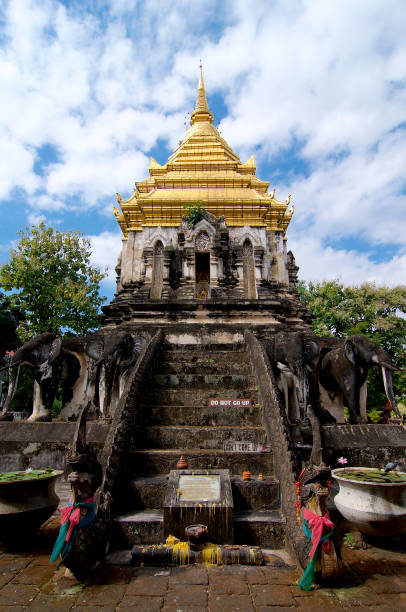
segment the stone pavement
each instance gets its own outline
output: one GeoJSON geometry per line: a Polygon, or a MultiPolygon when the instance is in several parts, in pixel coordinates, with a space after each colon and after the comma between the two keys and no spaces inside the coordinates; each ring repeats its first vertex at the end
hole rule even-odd
{"type": "Polygon", "coordinates": [[[227,612],[231,611],[256,612],[291,610],[353,610],[359,608],[384,611],[406,610],[406,554],[375,547],[356,550],[343,547],[345,567],[341,583],[333,588],[320,588],[311,592],[303,592],[295,585],[301,573],[286,564],[282,567],[269,566],[259,567],[235,566],[217,567],[139,568],[111,565],[101,568],[90,583],[85,585],[64,577],[65,569],[57,569],[49,564],[49,557],[58,529],[58,522],[53,517],[32,540],[13,552],[0,548],[0,612],[45,611],[84,611],[123,612],[127,610],[174,612],[227,612]]]}
{"type": "MultiPolygon", "coordinates": [[[[65,570],[49,564],[49,557],[59,529],[58,519],[55,514],[31,540],[17,546],[12,550],[0,547],[0,612],[45,611],[81,611],[124,612],[131,609],[140,612],[232,612],[257,612],[291,610],[303,611],[324,610],[354,610],[361,607],[382,612],[406,610],[406,555],[392,542],[390,549],[387,541],[365,549],[342,548],[344,567],[340,583],[332,588],[322,588],[309,592],[300,591],[296,584],[302,573],[295,568],[279,562],[269,566],[255,567],[240,566],[210,567],[195,566],[171,568],[133,568],[128,566],[108,565],[101,568],[89,584],[81,584],[64,576],[65,570]]],[[[341,527],[341,535],[348,529],[348,524],[341,527]]],[[[347,545],[357,543],[347,536],[347,545]]],[[[69,489],[60,499],[63,505],[69,489]]]]}

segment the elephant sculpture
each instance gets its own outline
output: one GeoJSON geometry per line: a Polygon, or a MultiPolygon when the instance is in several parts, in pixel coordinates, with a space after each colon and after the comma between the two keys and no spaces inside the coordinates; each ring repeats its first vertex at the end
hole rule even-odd
{"type": "Polygon", "coordinates": [[[89,336],[62,338],[53,333],[46,332],[38,335],[25,344],[16,351],[8,364],[9,376],[8,392],[3,409],[0,415],[0,420],[13,420],[8,411],[18,383],[19,368],[23,363],[34,367],[34,393],[33,412],[28,420],[35,421],[52,421],[52,409],[57,390],[61,388],[63,392],[61,418],[69,420],[77,418],[80,408],[89,404],[89,416],[109,416],[122,391],[132,366],[136,363],[144,342],[143,338],[136,339],[127,331],[117,329],[103,332],[97,332],[89,336]]]}
{"type": "Polygon", "coordinates": [[[292,426],[306,417],[306,407],[310,400],[309,396],[312,386],[310,379],[311,373],[310,365],[319,353],[318,345],[301,332],[279,332],[264,339],[264,345],[274,371],[277,386],[281,392],[285,407],[286,417],[292,426]]]}
{"type": "Polygon", "coordinates": [[[0,416],[0,420],[10,420],[9,407],[17,387],[20,365],[27,364],[34,368],[34,379],[35,377],[33,412],[28,420],[35,421],[52,421],[52,408],[57,390],[62,387],[63,391],[63,403],[69,402],[72,398],[74,386],[80,374],[81,366],[79,359],[69,350],[64,347],[63,339],[54,333],[46,332],[38,335],[26,343],[15,352],[8,365],[9,375],[8,392],[2,412],[0,416]]]}
{"type": "Polygon", "coordinates": [[[130,332],[123,330],[110,330],[107,332],[95,334],[88,341],[86,345],[86,353],[95,363],[95,400],[103,417],[110,417],[121,394],[132,367],[136,362],[146,341],[140,336],[136,340],[130,332]]]}
{"type": "Polygon", "coordinates": [[[324,394],[325,409],[327,408],[328,398],[340,408],[342,415],[339,420],[344,423],[343,404],[348,407],[351,423],[367,422],[366,409],[366,382],[368,371],[371,367],[378,366],[382,368],[384,385],[387,398],[396,414],[401,417],[394,396],[392,384],[392,371],[397,369],[392,363],[388,353],[369,339],[360,335],[353,335],[344,342],[323,354],[318,365],[319,372],[320,392],[324,394]]]}
{"type": "Polygon", "coordinates": [[[285,406],[285,410],[288,422],[290,425],[294,425],[300,421],[300,408],[298,398],[300,391],[300,384],[298,378],[287,365],[277,362],[277,368],[279,372],[279,376],[277,378],[277,385],[283,396],[285,406]]]}

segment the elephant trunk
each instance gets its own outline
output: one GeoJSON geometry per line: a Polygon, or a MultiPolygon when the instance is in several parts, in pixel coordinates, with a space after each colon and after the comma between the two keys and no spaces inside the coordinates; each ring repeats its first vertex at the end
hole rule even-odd
{"type": "Polygon", "coordinates": [[[17,386],[20,366],[20,362],[9,367],[9,380],[8,391],[4,406],[2,412],[3,416],[7,413],[11,402],[14,396],[17,386]]]}
{"type": "Polygon", "coordinates": [[[382,366],[383,381],[384,383],[385,391],[387,398],[391,404],[392,408],[398,417],[401,418],[400,412],[396,403],[393,391],[392,378],[392,369],[382,366]]]}
{"type": "Polygon", "coordinates": [[[110,358],[105,360],[100,367],[99,380],[99,406],[104,417],[109,416],[111,411],[111,403],[116,370],[116,364],[115,359],[110,358]]]}

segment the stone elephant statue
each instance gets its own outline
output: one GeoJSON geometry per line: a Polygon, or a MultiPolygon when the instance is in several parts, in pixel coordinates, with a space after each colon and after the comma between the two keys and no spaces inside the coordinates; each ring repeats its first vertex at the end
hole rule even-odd
{"type": "Polygon", "coordinates": [[[328,409],[326,395],[341,413],[336,421],[344,423],[344,404],[348,407],[351,422],[356,423],[367,422],[366,407],[367,392],[366,387],[366,382],[368,371],[371,367],[378,366],[382,368],[384,386],[387,398],[396,414],[401,417],[394,396],[392,381],[392,371],[397,369],[392,363],[391,359],[387,352],[366,337],[359,335],[353,335],[339,345],[324,353],[320,359],[318,366],[321,395],[324,391],[324,407],[328,409]]]}
{"type": "Polygon", "coordinates": [[[0,420],[11,420],[9,413],[9,407],[17,388],[20,365],[27,364],[34,368],[34,376],[35,380],[34,389],[33,413],[28,419],[32,421],[52,421],[52,408],[57,390],[62,387],[63,393],[63,404],[67,403],[72,399],[74,386],[80,375],[81,365],[76,355],[64,346],[64,340],[54,333],[46,332],[36,336],[15,351],[8,365],[9,375],[8,391],[3,410],[0,416],[0,420]]]}
{"type": "Polygon", "coordinates": [[[144,338],[140,337],[135,338],[129,331],[115,329],[101,333],[97,333],[87,341],[85,350],[87,354],[95,363],[95,401],[98,405],[102,417],[110,417],[123,390],[128,377],[140,354],[145,342],[144,338]]]}
{"type": "Polygon", "coordinates": [[[313,403],[310,395],[314,386],[311,381],[313,360],[319,355],[319,347],[312,339],[307,337],[303,332],[295,332],[279,332],[264,339],[263,342],[274,372],[277,385],[282,394],[287,418],[289,423],[293,425],[305,419],[306,415],[306,408],[309,402],[313,403]]]}

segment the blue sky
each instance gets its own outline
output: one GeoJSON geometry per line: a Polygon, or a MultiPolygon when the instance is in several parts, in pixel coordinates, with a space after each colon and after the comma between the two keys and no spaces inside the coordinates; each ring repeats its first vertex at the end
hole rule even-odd
{"type": "Polygon", "coordinates": [[[268,181],[281,201],[291,192],[296,211],[287,234],[303,279],[316,281],[335,277],[350,285],[368,281],[389,285],[406,284],[406,3],[402,0],[250,0],[181,0],[116,1],[6,0],[0,6],[0,263],[5,263],[18,230],[43,220],[61,229],[78,229],[91,238],[97,265],[111,268],[102,292],[110,297],[114,289],[114,267],[122,240],[113,213],[116,191],[129,198],[135,182],[147,177],[150,154],[163,164],[185,132],[185,119],[194,107],[200,58],[203,63],[208,100],[221,133],[243,162],[255,152],[258,177],[268,181]]]}

